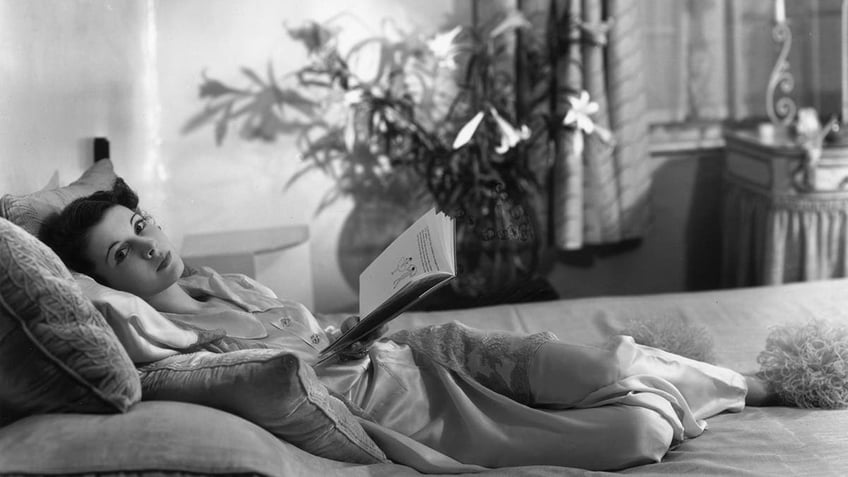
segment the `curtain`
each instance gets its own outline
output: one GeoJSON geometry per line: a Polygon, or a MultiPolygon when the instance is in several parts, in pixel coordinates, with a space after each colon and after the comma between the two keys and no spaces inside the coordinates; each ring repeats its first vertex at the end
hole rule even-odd
{"type": "Polygon", "coordinates": [[[596,135],[587,135],[582,154],[574,154],[575,132],[565,132],[554,156],[551,186],[551,223],[553,244],[560,249],[573,250],[591,244],[613,243],[642,236],[650,222],[649,196],[651,183],[648,145],[644,61],[642,53],[644,41],[637,0],[566,0],[550,4],[571,19],[564,50],[559,58],[557,73],[571,91],[587,91],[600,110],[593,116],[595,124],[611,131],[614,139],[612,144],[604,142],[596,135]]]}

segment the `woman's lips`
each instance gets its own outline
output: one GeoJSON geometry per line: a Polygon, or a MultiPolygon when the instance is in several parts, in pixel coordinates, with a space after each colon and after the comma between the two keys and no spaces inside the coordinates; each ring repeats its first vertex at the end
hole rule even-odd
{"type": "Polygon", "coordinates": [[[171,252],[168,252],[162,260],[157,268],[157,272],[162,270],[168,266],[171,262],[171,252]]]}

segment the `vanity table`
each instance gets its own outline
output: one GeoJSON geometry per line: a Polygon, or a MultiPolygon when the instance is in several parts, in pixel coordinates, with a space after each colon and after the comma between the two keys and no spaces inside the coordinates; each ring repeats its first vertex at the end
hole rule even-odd
{"type": "Polygon", "coordinates": [[[755,129],[730,130],[725,133],[726,157],[722,229],[722,285],[726,287],[768,285],[848,276],[848,144],[826,145],[815,168],[811,170],[804,167],[806,152],[788,138],[777,134],[764,134],[755,129]]]}

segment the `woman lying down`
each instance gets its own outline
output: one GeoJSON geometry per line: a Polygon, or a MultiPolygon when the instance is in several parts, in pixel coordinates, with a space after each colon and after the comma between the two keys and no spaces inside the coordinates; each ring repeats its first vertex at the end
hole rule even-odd
{"type": "MultiPolygon", "coordinates": [[[[455,470],[540,464],[607,470],[660,461],[671,446],[703,433],[707,417],[773,402],[775,398],[761,379],[637,344],[628,336],[619,336],[609,349],[564,343],[547,333],[524,336],[475,330],[456,323],[400,332],[372,343],[363,343],[368,352],[314,369],[324,386],[365,412],[376,428],[415,443],[385,450],[390,460],[405,465],[422,457],[410,448],[427,448],[427,459],[455,470]]],[[[163,231],[138,209],[138,196],[119,178],[113,189],[76,200],[46,223],[40,236],[72,270],[89,275],[108,287],[132,293],[175,322],[205,329],[224,328],[239,347],[264,347],[265,323],[285,323],[284,330],[272,344],[312,364],[319,353],[339,332],[322,329],[311,313],[275,296],[271,291],[246,277],[222,276],[207,268],[184,277],[184,263],[163,231]]]]}

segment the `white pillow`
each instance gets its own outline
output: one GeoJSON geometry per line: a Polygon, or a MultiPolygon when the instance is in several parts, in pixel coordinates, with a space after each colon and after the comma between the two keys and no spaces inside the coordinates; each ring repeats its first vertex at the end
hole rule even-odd
{"type": "Polygon", "coordinates": [[[107,320],[134,363],[140,364],[159,360],[177,354],[182,350],[198,344],[199,335],[191,330],[182,329],[166,318],[146,302],[135,295],[110,288],[103,285],[86,275],[77,273],[72,274],[86,296],[107,320]]]}

